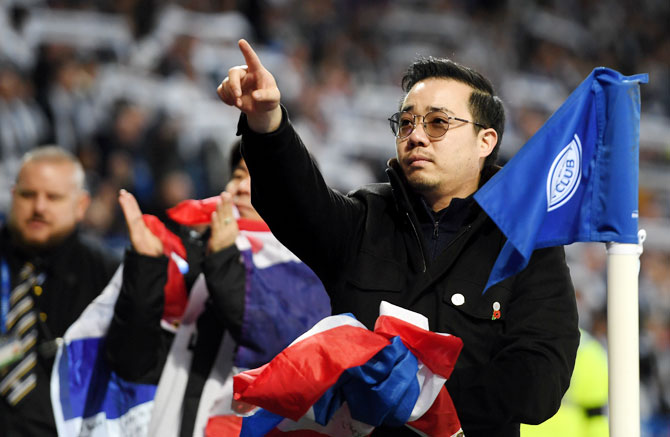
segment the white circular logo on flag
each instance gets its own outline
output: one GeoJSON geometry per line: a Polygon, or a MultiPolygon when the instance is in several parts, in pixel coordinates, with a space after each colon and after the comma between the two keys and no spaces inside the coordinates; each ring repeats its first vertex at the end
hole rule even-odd
{"type": "Polygon", "coordinates": [[[548,175],[547,182],[547,200],[548,204],[547,208],[547,212],[557,209],[569,201],[576,191],[579,185],[581,178],[581,166],[582,152],[581,143],[579,137],[575,134],[572,141],[557,155],[553,162],[548,175]]]}

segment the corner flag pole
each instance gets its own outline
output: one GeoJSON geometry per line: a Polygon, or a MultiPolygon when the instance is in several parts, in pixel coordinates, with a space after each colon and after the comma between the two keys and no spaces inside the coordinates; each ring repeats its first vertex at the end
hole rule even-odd
{"type": "Polygon", "coordinates": [[[639,375],[639,310],[638,281],[640,265],[639,260],[647,233],[642,229],[638,233],[639,244],[623,244],[612,242],[607,243],[607,288],[608,292],[607,303],[609,402],[609,425],[611,437],[640,437],[640,398],[639,375]]]}

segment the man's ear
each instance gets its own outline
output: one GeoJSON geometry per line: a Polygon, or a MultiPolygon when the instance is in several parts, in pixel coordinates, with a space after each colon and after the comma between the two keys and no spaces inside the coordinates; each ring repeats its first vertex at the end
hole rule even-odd
{"type": "Polygon", "coordinates": [[[484,158],[490,155],[494,149],[498,141],[498,135],[495,129],[491,128],[483,129],[478,133],[478,143],[480,150],[480,157],[484,158]]]}
{"type": "Polygon", "coordinates": [[[84,218],[88,208],[91,202],[90,194],[86,191],[82,191],[79,195],[76,206],[75,205],[76,211],[76,216],[77,222],[81,222],[84,218]]]}

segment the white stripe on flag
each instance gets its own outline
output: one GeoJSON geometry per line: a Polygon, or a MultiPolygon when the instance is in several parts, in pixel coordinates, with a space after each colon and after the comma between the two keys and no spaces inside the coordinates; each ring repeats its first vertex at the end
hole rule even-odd
{"type": "Polygon", "coordinates": [[[277,243],[276,239],[270,232],[260,231],[242,231],[242,233],[253,239],[258,240],[263,243],[263,249],[266,249],[253,254],[253,262],[257,269],[263,269],[273,265],[291,262],[298,263],[301,261],[291,251],[282,245],[277,243]]]}
{"type": "Polygon", "coordinates": [[[408,420],[410,422],[418,419],[424,415],[433,404],[438,396],[443,385],[446,383],[447,379],[435,374],[426,366],[420,361],[418,363],[418,370],[416,375],[418,383],[420,387],[420,391],[419,395],[408,420]]]}
{"type": "Polygon", "coordinates": [[[421,314],[401,307],[385,301],[380,302],[379,316],[390,316],[405,321],[425,330],[429,330],[429,325],[428,318],[421,314]]]}
{"type": "Polygon", "coordinates": [[[352,419],[348,405],[345,401],[338,410],[334,414],[326,426],[323,426],[314,421],[313,408],[302,418],[296,422],[289,419],[285,419],[275,428],[283,432],[311,430],[332,437],[365,437],[371,434],[375,427],[356,420],[352,419]]]}
{"type": "Polygon", "coordinates": [[[64,339],[66,343],[76,339],[96,337],[104,337],[111,321],[110,315],[113,314],[114,307],[120,290],[123,276],[123,264],[120,265],[109,283],[102,292],[84,311],[76,322],[68,328],[64,336],[64,339]]]}
{"type": "Polygon", "coordinates": [[[362,328],[367,331],[368,330],[363,324],[353,317],[345,315],[337,315],[333,316],[330,316],[320,321],[316,324],[308,331],[300,336],[289,345],[290,346],[295,344],[311,336],[313,336],[331,329],[337,328],[345,325],[362,328]]]}

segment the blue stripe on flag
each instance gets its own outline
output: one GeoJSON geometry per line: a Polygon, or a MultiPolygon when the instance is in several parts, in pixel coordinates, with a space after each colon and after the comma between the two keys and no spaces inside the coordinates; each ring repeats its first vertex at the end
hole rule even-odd
{"type": "Polygon", "coordinates": [[[262,437],[275,428],[284,418],[280,416],[263,409],[259,409],[254,415],[244,418],[242,428],[239,435],[241,437],[262,437]]]}
{"type": "Polygon", "coordinates": [[[84,418],[91,417],[103,411],[108,419],[117,419],[134,407],[140,404],[153,400],[156,389],[155,385],[131,383],[123,380],[110,370],[104,358],[104,340],[99,338],[88,338],[74,340],[64,347],[62,357],[58,367],[61,384],[60,397],[64,420],[80,417],[84,418]]]}
{"type": "Polygon", "coordinates": [[[265,364],[300,335],[307,331],[317,322],[331,314],[330,300],[317,276],[302,262],[287,262],[275,264],[263,269],[258,268],[253,264],[251,251],[247,250],[242,252],[247,272],[245,312],[240,344],[235,359],[235,365],[244,368],[253,368],[265,364]]]}
{"type": "Polygon", "coordinates": [[[348,369],[314,406],[315,421],[322,425],[326,425],[333,415],[346,400],[353,419],[375,426],[383,424],[391,426],[402,426],[407,422],[420,393],[420,388],[416,376],[418,369],[418,360],[404,345],[399,337],[394,337],[391,343],[379,352],[364,365],[348,369]]]}

